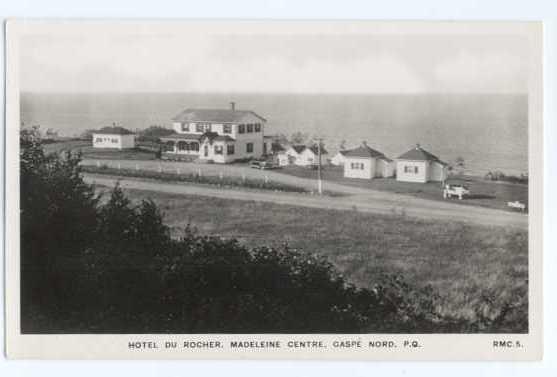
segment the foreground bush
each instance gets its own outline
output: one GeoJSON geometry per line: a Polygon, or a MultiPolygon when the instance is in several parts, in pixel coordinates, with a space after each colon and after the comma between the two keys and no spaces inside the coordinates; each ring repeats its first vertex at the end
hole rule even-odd
{"type": "Polygon", "coordinates": [[[284,246],[280,248],[259,247],[250,248],[234,240],[200,235],[188,226],[180,239],[172,239],[158,207],[149,200],[133,205],[117,185],[108,199],[102,201],[80,177],[79,155],[45,155],[35,131],[23,131],[21,137],[21,321],[23,333],[243,333],[422,332],[505,331],[509,318],[514,319],[516,308],[487,301],[487,306],[478,309],[481,315],[478,323],[441,315],[437,309],[439,296],[429,288],[415,289],[396,277],[379,277],[366,288],[357,288],[347,282],[326,259],[284,246]]]}

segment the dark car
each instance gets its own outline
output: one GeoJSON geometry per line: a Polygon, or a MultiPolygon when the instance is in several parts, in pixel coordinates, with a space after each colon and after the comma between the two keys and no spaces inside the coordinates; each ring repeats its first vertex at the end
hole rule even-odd
{"type": "Polygon", "coordinates": [[[250,165],[251,168],[260,169],[264,170],[265,169],[272,169],[276,167],[271,161],[259,160],[255,160],[251,162],[250,165]]]}

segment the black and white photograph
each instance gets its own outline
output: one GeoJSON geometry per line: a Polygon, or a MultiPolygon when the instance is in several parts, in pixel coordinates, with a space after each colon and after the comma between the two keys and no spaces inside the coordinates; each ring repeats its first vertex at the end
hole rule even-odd
{"type": "MultiPolygon", "coordinates": [[[[117,336],[108,348],[95,347],[99,356],[143,354],[149,357],[251,357],[303,354],[305,358],[340,357],[374,359],[426,357],[436,359],[455,357],[450,346],[469,349],[456,358],[533,359],[541,357],[541,194],[541,173],[531,166],[541,167],[541,23],[527,22],[206,21],[139,22],[113,21],[16,21],[8,25],[8,161],[14,184],[8,190],[8,221],[11,225],[8,261],[9,338],[14,355],[51,358],[48,345],[82,337],[91,343],[100,336],[117,336]]],[[[75,358],[85,351],[73,340],[58,351],[75,358]]]]}

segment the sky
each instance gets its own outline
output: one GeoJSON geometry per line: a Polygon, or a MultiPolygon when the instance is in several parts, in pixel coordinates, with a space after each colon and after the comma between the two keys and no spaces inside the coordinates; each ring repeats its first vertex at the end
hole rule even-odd
{"type": "Polygon", "coordinates": [[[201,27],[200,32],[130,33],[93,33],[89,31],[80,33],[28,34],[22,37],[20,45],[20,86],[22,91],[35,92],[262,92],[309,93],[526,93],[528,88],[528,43],[524,37],[506,34],[411,34],[344,33],[333,30],[327,33],[268,33],[264,32],[244,33],[224,32],[212,33],[201,27]]]}

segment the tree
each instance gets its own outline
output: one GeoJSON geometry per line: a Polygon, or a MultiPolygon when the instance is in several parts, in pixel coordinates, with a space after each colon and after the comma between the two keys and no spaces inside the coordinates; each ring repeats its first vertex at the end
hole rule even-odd
{"type": "Polygon", "coordinates": [[[346,150],[346,140],[342,140],[339,145],[339,150],[342,150],[340,151],[346,150]]]}
{"type": "Polygon", "coordinates": [[[460,175],[464,174],[465,168],[465,161],[463,157],[459,156],[455,159],[454,163],[449,166],[449,170],[456,173],[456,174],[460,175]]]}
{"type": "Polygon", "coordinates": [[[293,133],[290,138],[290,142],[293,144],[304,144],[308,138],[308,134],[307,133],[303,133],[299,131],[293,133]]]}

